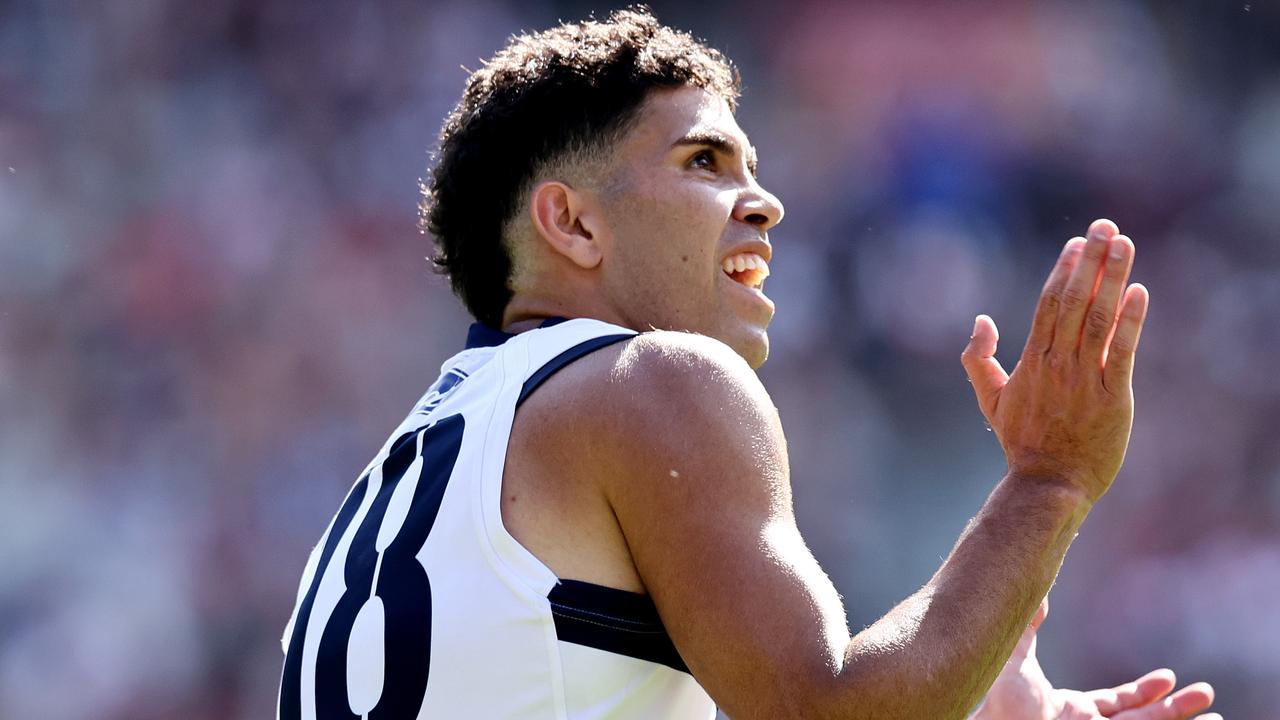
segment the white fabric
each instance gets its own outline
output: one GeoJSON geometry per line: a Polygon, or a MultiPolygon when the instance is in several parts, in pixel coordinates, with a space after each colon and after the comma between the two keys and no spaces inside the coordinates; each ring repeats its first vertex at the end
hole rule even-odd
{"type": "MultiPolygon", "coordinates": [[[[516,541],[502,525],[500,503],[502,475],[516,404],[524,383],[552,358],[588,339],[631,331],[595,320],[579,319],[521,333],[499,346],[464,350],[443,365],[441,373],[467,377],[442,394],[428,392],[391,436],[368,468],[368,489],[327,564],[310,613],[301,650],[301,707],[304,720],[316,718],[316,657],[321,635],[346,587],[343,570],[352,539],[382,484],[381,468],[398,437],[414,431],[421,449],[422,429],[460,413],[465,423],[459,454],[429,536],[416,554],[429,579],[431,592],[431,637],[429,678],[418,718],[465,718],[537,720],[636,720],[658,718],[710,720],[716,713],[714,704],[692,676],[663,665],[558,640],[547,595],[557,581],[552,571],[516,541]]],[[[374,596],[359,611],[348,647],[347,689],[352,711],[362,715],[375,706],[383,687],[383,637],[397,628],[384,626],[382,603],[374,596]]],[[[393,539],[411,498],[420,458],[397,486],[379,530],[378,552],[393,539]]],[[[312,584],[332,523],[305,567],[298,595],[299,606],[312,584]]],[[[287,654],[299,610],[296,606],[283,638],[287,654]]]]}

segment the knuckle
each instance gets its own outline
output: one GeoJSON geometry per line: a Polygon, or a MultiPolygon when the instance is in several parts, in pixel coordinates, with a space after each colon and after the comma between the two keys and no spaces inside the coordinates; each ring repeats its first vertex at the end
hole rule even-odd
{"type": "Polygon", "coordinates": [[[1086,295],[1082,289],[1075,287],[1067,287],[1061,294],[1061,304],[1069,310],[1075,310],[1082,306],[1087,299],[1086,295]]]}
{"type": "Polygon", "coordinates": [[[1121,393],[1115,386],[1124,382],[1110,379],[1104,376],[1098,386],[1100,389],[1100,401],[1103,407],[1107,409],[1112,409],[1116,407],[1122,399],[1121,393]]]}
{"type": "Polygon", "coordinates": [[[1112,315],[1101,309],[1095,309],[1088,312],[1086,323],[1090,333],[1101,336],[1104,335],[1110,331],[1114,323],[1112,315]]]}
{"type": "Polygon", "coordinates": [[[1049,353],[1045,359],[1045,364],[1051,371],[1060,372],[1065,370],[1069,362],[1067,355],[1063,352],[1057,351],[1049,353]]]}
{"type": "Polygon", "coordinates": [[[1042,299],[1043,307],[1047,310],[1055,310],[1060,304],[1062,300],[1063,286],[1054,285],[1046,288],[1043,293],[1042,299]]]}

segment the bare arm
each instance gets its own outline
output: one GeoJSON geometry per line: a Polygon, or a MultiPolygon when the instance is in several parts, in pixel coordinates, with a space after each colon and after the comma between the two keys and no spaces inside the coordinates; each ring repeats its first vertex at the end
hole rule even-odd
{"type": "Polygon", "coordinates": [[[990,686],[1056,575],[1064,554],[1089,509],[1106,490],[1123,460],[1131,418],[1130,370],[1147,299],[1143,289],[1125,289],[1133,248],[1126,238],[1113,238],[1114,225],[1095,223],[1087,248],[1078,240],[1068,244],[1042,295],[1028,347],[1011,378],[994,362],[995,326],[981,318],[964,360],[982,407],[1008,455],[1010,468],[931,581],[868,629],[850,638],[839,597],[798,534],[792,513],[785,443],[775,408],[752,371],[722,344],[673,332],[643,335],[612,356],[608,376],[577,399],[576,415],[593,419],[574,428],[582,460],[568,471],[596,478],[626,539],[636,568],[691,671],[732,717],[963,718],[990,686]],[[1119,245],[1120,258],[1104,259],[1119,245]]]}
{"type": "Polygon", "coordinates": [[[641,397],[592,394],[594,403],[613,408],[612,426],[601,422],[589,445],[639,574],[690,670],[732,718],[961,718],[976,704],[1003,664],[1055,574],[1085,507],[1080,492],[1048,483],[1008,478],[1000,484],[933,580],[868,629],[850,638],[840,598],[800,537],[792,513],[784,443],[776,414],[751,370],[727,349],[706,339],[657,334],[633,340],[618,361],[628,372],[617,388],[644,387],[641,397]]]}
{"type": "Polygon", "coordinates": [[[966,529],[948,558],[929,583],[851,641],[846,658],[846,672],[857,687],[857,703],[869,713],[835,717],[912,717],[963,718],[980,699],[1003,666],[1033,611],[1052,583],[1075,533],[1088,508],[1077,493],[1048,483],[1011,476],[1004,478],[966,529]]]}

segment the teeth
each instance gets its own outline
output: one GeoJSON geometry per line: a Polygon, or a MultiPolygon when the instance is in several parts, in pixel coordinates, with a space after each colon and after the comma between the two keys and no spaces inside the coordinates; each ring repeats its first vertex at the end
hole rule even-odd
{"type": "Polygon", "coordinates": [[[762,256],[755,253],[748,252],[737,254],[723,260],[722,268],[725,273],[731,276],[733,280],[749,287],[759,290],[770,273],[768,265],[762,256]]]}
{"type": "Polygon", "coordinates": [[[767,262],[759,255],[755,253],[741,253],[725,259],[722,264],[723,271],[730,274],[744,272],[748,270],[757,271],[762,279],[770,274],[767,262]]]}

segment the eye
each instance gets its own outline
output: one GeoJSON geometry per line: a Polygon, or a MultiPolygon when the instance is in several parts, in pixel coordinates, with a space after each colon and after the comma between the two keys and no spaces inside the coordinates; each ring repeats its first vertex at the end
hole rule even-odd
{"type": "Polygon", "coordinates": [[[690,158],[689,165],[691,168],[714,171],[716,167],[714,153],[709,150],[701,150],[690,158]]]}

